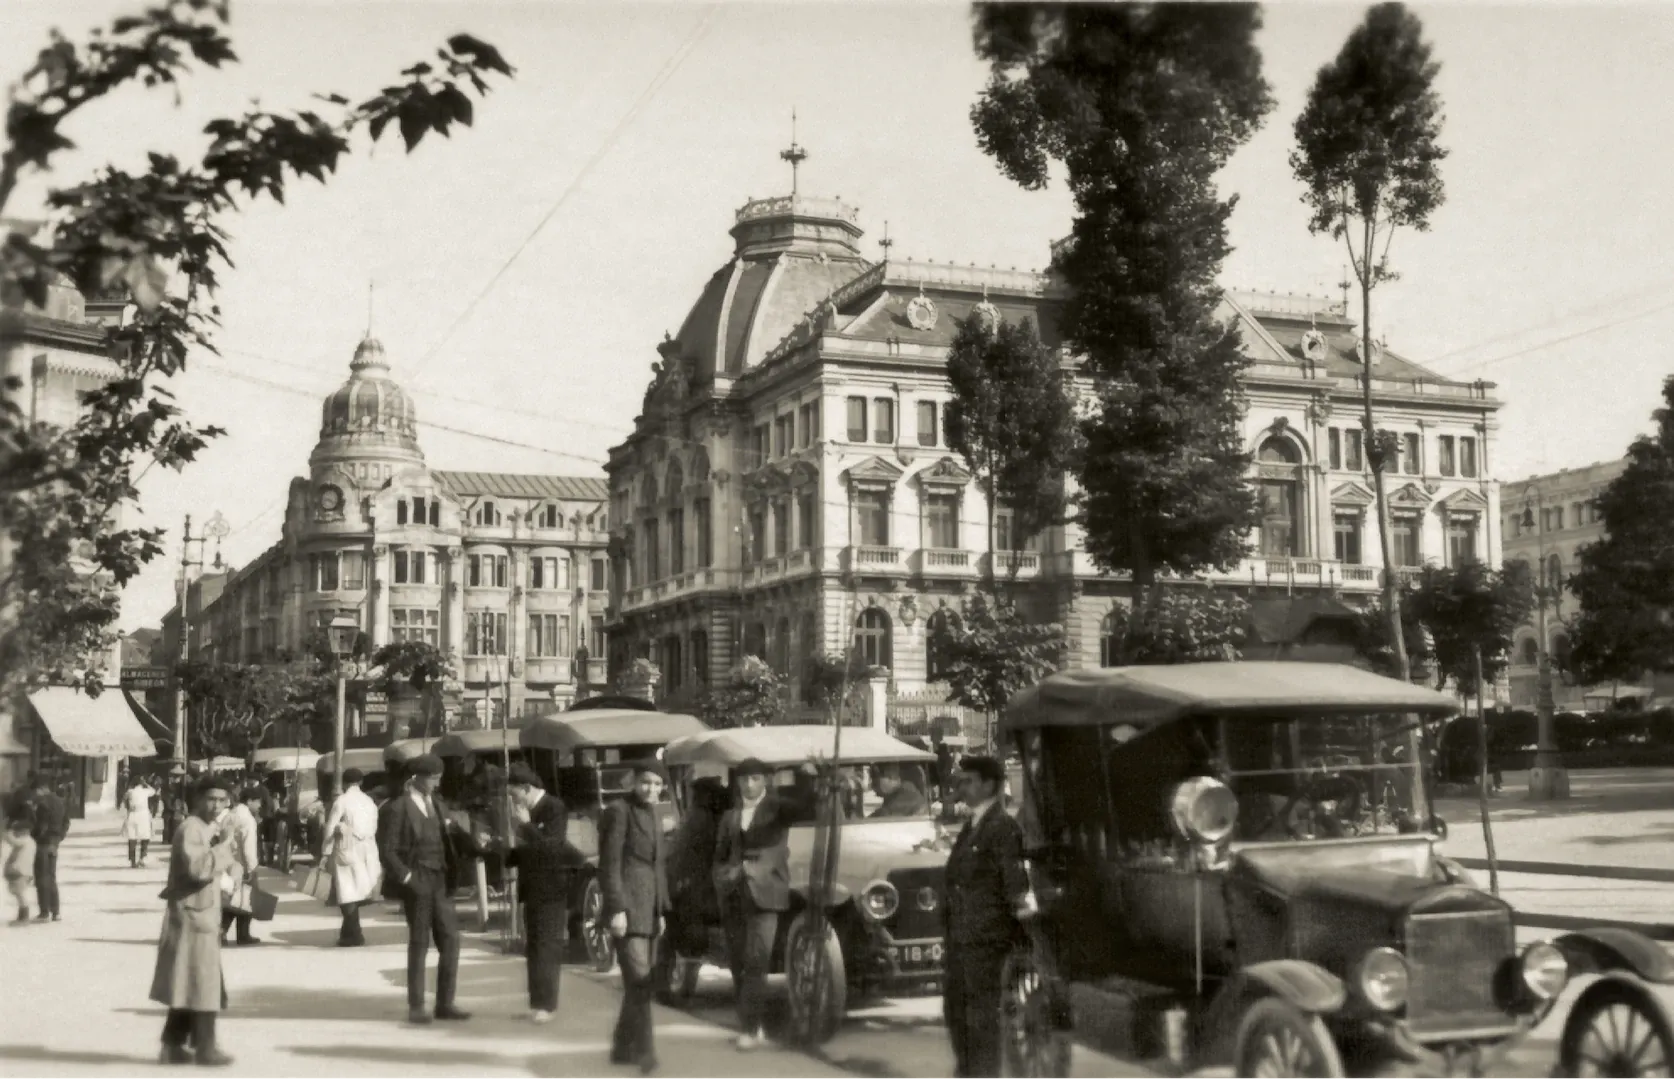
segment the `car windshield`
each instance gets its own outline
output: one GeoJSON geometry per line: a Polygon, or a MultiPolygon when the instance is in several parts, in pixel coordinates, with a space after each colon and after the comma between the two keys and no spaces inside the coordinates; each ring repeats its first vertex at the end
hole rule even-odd
{"type": "Polygon", "coordinates": [[[1238,798],[1239,814],[1234,837],[1245,841],[1306,840],[1417,831],[1429,815],[1418,732],[1403,717],[1356,715],[1301,718],[1241,718],[1221,722],[1222,777],[1238,798]]]}
{"type": "MultiPolygon", "coordinates": [[[[927,770],[923,764],[914,762],[843,764],[841,771],[844,783],[844,811],[846,820],[908,820],[926,818],[930,813],[927,770]]],[[[813,779],[795,768],[779,769],[774,778],[774,786],[794,808],[798,823],[811,823],[813,819],[813,779]]]]}

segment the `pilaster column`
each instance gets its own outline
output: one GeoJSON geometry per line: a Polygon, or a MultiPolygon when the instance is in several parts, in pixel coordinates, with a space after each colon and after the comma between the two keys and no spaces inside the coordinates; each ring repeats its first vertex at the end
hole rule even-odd
{"type": "Polygon", "coordinates": [[[462,548],[452,547],[445,550],[445,558],[447,566],[443,603],[441,642],[443,650],[461,657],[464,653],[464,634],[465,620],[463,588],[465,573],[465,564],[462,548]]]}
{"type": "Polygon", "coordinates": [[[375,647],[390,643],[390,548],[386,545],[380,544],[373,547],[370,571],[374,596],[371,608],[371,625],[365,628],[369,640],[375,647]]]}

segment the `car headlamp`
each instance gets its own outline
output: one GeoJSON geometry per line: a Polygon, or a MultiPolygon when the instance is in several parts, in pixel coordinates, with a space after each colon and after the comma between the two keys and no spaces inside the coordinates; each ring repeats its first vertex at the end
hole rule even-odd
{"type": "Polygon", "coordinates": [[[1195,842],[1207,844],[1219,843],[1231,834],[1236,823],[1238,804],[1235,796],[1225,784],[1211,777],[1200,776],[1188,779],[1176,787],[1171,797],[1171,812],[1174,823],[1182,835],[1195,842]]]}
{"type": "Polygon", "coordinates": [[[1520,972],[1524,984],[1537,999],[1548,1000],[1556,997],[1567,985],[1569,970],[1567,959],[1560,949],[1548,942],[1535,942],[1525,948],[1520,958],[1520,972]]]}
{"type": "Polygon", "coordinates": [[[888,920],[899,908],[899,893],[893,885],[886,881],[876,881],[869,884],[861,894],[860,905],[862,912],[869,918],[879,921],[888,920]]]}
{"type": "Polygon", "coordinates": [[[1356,970],[1354,983],[1362,998],[1376,1009],[1386,1012],[1396,1011],[1407,1003],[1410,979],[1408,967],[1403,956],[1391,947],[1379,947],[1368,952],[1361,960],[1356,970]]]}

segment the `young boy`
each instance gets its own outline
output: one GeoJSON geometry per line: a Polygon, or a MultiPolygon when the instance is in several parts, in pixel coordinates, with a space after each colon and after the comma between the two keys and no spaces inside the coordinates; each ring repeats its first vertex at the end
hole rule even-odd
{"type": "Polygon", "coordinates": [[[18,913],[13,925],[25,924],[29,921],[28,894],[34,885],[34,868],[36,844],[31,835],[33,820],[25,814],[9,821],[5,838],[7,849],[3,867],[3,874],[7,888],[18,901],[18,913]]]}

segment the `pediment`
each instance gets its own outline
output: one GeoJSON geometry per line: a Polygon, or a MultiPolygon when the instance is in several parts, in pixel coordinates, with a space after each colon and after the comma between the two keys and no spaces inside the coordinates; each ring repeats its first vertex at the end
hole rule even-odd
{"type": "Polygon", "coordinates": [[[1375,503],[1375,495],[1361,484],[1354,482],[1349,482],[1336,487],[1331,493],[1331,501],[1333,505],[1341,505],[1361,507],[1369,507],[1375,503]]]}
{"type": "Polygon", "coordinates": [[[1485,513],[1489,508],[1489,501],[1475,488],[1465,487],[1457,490],[1439,502],[1439,506],[1450,513],[1485,513]]]}
{"type": "Polygon", "coordinates": [[[1430,496],[1415,484],[1408,483],[1390,493],[1388,499],[1390,506],[1406,509],[1427,509],[1431,503],[1430,496]]]}
{"type": "Polygon", "coordinates": [[[964,466],[950,457],[945,456],[916,474],[919,484],[926,485],[956,487],[964,488],[974,477],[964,466]]]}
{"type": "Polygon", "coordinates": [[[899,482],[904,473],[903,469],[886,459],[876,456],[872,456],[846,470],[846,475],[851,483],[864,484],[881,484],[890,485],[899,482]]]}

